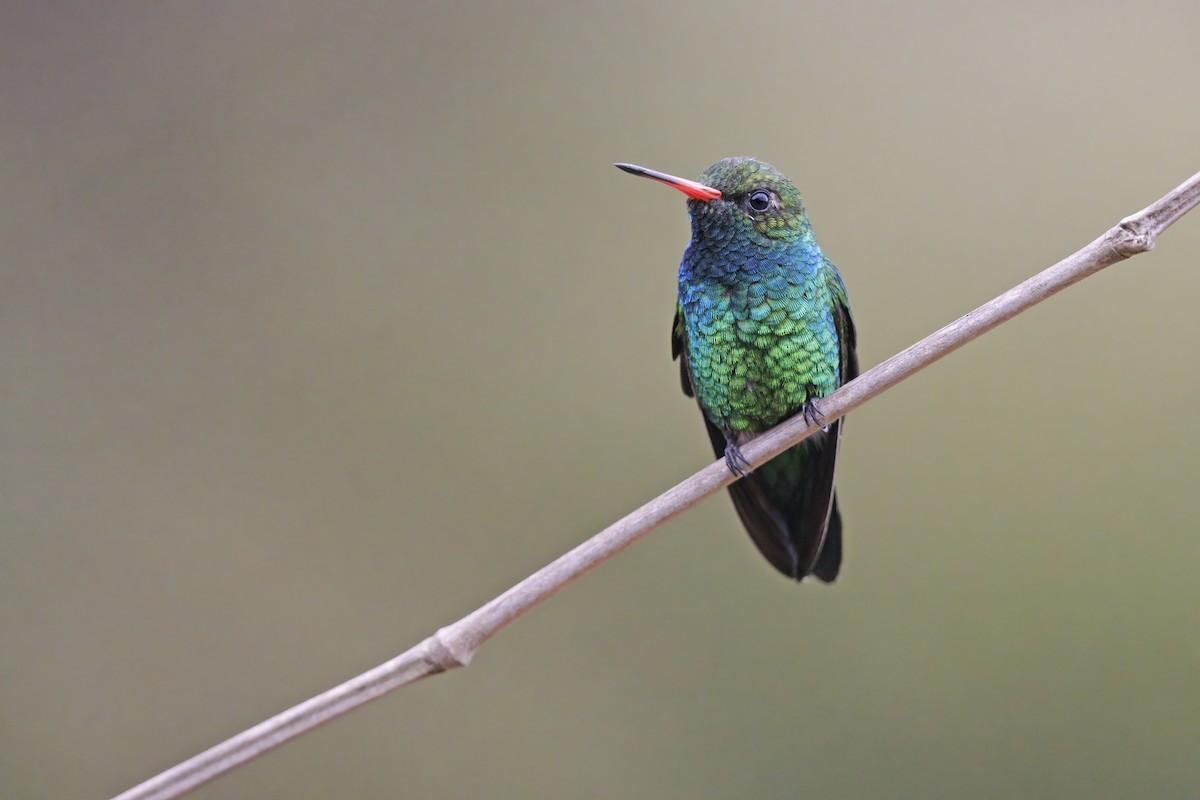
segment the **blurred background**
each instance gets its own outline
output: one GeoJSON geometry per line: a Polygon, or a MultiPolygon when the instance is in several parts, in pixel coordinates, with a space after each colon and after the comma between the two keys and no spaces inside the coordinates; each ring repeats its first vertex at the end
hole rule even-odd
{"type": "MultiPolygon", "coordinates": [[[[913,3],[237,3],[5,3],[1,9],[0,357],[3,365],[0,568],[0,797],[105,798],[409,647],[712,460],[699,415],[680,391],[668,341],[678,260],[689,231],[682,196],[611,168],[620,159],[691,177],[724,155],[758,155],[799,184],[821,243],[847,279],[866,368],[1064,256],[1177,185],[1199,168],[1197,3],[913,3]]],[[[755,552],[725,496],[710,500],[582,580],[485,646],[472,666],[388,697],[200,790],[203,798],[1179,797],[1200,786],[1200,637],[1196,636],[1200,439],[1196,420],[1200,215],[1173,227],[1153,253],[1116,266],[1029,312],[851,415],[838,477],[847,534],[843,576],[833,587],[787,583],[755,552]]]]}

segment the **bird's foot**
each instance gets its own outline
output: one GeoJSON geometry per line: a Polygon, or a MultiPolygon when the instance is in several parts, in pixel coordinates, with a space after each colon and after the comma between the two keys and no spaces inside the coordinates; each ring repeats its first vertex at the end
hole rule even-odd
{"type": "Polygon", "coordinates": [[[751,470],[751,465],[741,452],[738,446],[730,442],[727,445],[724,452],[725,461],[731,473],[740,478],[748,475],[751,470]]]}
{"type": "Polygon", "coordinates": [[[811,425],[822,425],[824,418],[824,414],[820,409],[817,402],[817,398],[811,396],[802,405],[801,413],[805,422],[811,425]]]}

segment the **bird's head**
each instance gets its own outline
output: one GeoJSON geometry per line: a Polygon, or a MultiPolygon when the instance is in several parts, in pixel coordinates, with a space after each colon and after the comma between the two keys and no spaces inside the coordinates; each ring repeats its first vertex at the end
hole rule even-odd
{"type": "Polygon", "coordinates": [[[770,165],[750,157],[730,157],[717,162],[704,171],[696,182],[634,165],[618,163],[617,167],[629,173],[653,179],[676,188],[688,196],[688,207],[695,240],[727,240],[734,237],[744,237],[764,247],[775,247],[811,237],[811,230],[798,191],[789,179],[770,165]]]}

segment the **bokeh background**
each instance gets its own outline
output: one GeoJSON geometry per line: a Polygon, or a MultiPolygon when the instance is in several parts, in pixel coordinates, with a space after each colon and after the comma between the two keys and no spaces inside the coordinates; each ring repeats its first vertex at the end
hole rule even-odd
{"type": "MultiPolygon", "coordinates": [[[[104,798],[409,647],[711,460],[699,416],[680,390],[667,345],[677,262],[688,232],[682,196],[612,169],[620,159],[690,176],[724,155],[754,154],[777,165],[800,185],[822,245],[844,272],[867,367],[1079,247],[1197,170],[1200,5],[1193,2],[841,3],[247,3],[9,2],[0,7],[2,464],[0,550],[0,797],[104,798]]],[[[1111,268],[999,329],[851,415],[839,470],[848,547],[837,585],[789,585],[755,553],[725,497],[711,499],[575,585],[491,642],[469,669],[427,681],[336,722],[199,791],[202,798],[1184,797],[1200,787],[1199,432],[1196,420],[1200,215],[1175,226],[1153,253],[1111,268]]]]}

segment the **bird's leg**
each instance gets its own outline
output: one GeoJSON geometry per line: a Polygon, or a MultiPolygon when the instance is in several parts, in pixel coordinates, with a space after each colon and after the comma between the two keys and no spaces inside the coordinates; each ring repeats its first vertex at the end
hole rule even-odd
{"type": "Polygon", "coordinates": [[[727,440],[727,444],[724,453],[725,461],[730,471],[739,478],[747,476],[751,470],[751,465],[741,452],[737,444],[727,440]]]}

